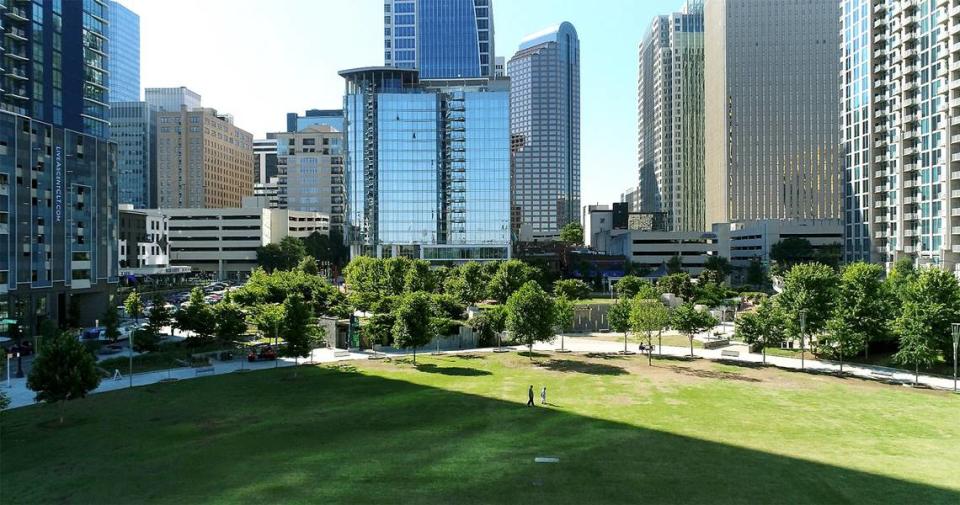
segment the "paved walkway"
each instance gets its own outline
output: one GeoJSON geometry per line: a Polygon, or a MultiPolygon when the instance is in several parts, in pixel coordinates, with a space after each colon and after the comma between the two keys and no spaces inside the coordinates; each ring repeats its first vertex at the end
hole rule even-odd
{"type": "MultiPolygon", "coordinates": [[[[133,386],[144,386],[171,379],[183,380],[236,372],[240,370],[261,370],[295,365],[293,359],[281,358],[276,361],[250,363],[240,359],[225,362],[214,361],[212,373],[196,374],[196,368],[182,368],[134,374],[133,386]]],[[[584,353],[615,353],[623,350],[623,343],[580,336],[566,336],[563,347],[573,352],[584,353]]],[[[911,384],[915,378],[912,372],[877,366],[844,363],[844,372],[853,376],[877,380],[876,372],[892,374],[882,379],[911,384]]],[[[314,350],[312,358],[303,359],[299,363],[324,363],[351,360],[368,359],[375,354],[371,351],[353,352],[323,348],[314,350]]],[[[762,355],[748,352],[746,345],[733,345],[722,350],[739,351],[739,357],[721,357],[721,349],[694,349],[695,355],[704,359],[762,363],[762,355]]],[[[34,392],[26,388],[26,379],[11,378],[9,389],[4,381],[2,388],[11,396],[11,408],[34,404],[34,392]]],[[[953,388],[953,379],[920,374],[919,383],[933,388],[949,390],[953,388]]],[[[129,377],[125,375],[121,380],[105,379],[91,394],[122,389],[130,387],[129,377]]],[[[839,363],[825,360],[806,360],[805,369],[822,372],[839,372],[839,363]]],[[[767,355],[767,364],[786,369],[801,369],[801,363],[799,359],[767,355]]],[[[664,346],[658,351],[664,355],[678,357],[689,356],[689,347],[664,346]]],[[[560,348],[559,337],[554,343],[534,344],[534,351],[551,352],[560,348]]],[[[496,348],[461,349],[440,352],[443,354],[493,352],[496,348]]],[[[412,352],[376,352],[376,356],[411,356],[412,352]]],[[[525,351],[527,346],[504,346],[503,349],[514,351],[525,351]]],[[[421,355],[432,354],[428,348],[417,352],[421,355]]],[[[633,343],[630,348],[635,351],[637,343],[633,343]]]]}

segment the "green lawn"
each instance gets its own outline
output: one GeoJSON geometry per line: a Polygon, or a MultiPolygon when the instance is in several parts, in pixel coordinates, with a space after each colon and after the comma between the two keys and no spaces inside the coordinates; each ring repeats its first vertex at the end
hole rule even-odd
{"type": "Polygon", "coordinates": [[[55,407],[35,406],[2,413],[0,440],[0,503],[16,503],[446,503],[752,503],[960,503],[960,422],[960,395],[770,369],[664,359],[649,367],[645,357],[593,357],[540,353],[532,361],[516,354],[479,353],[465,356],[418,356],[419,369],[405,360],[309,367],[273,370],[198,379],[96,395],[67,405],[65,425],[57,425],[55,407]],[[550,407],[525,408],[527,386],[547,385],[550,407]],[[536,456],[560,457],[558,464],[534,464],[536,456]]]}
{"type": "MultiPolygon", "coordinates": [[[[680,347],[689,347],[690,343],[688,338],[682,335],[675,333],[666,333],[661,336],[661,345],[665,346],[680,347]]],[[[574,337],[588,339],[616,342],[623,343],[623,333],[611,332],[607,333],[596,333],[588,335],[575,334],[574,337]]],[[[628,340],[631,350],[636,351],[637,344],[646,342],[646,336],[631,332],[628,336],[628,340]]],[[[694,349],[703,348],[702,342],[694,339],[693,344],[694,349]]],[[[652,341],[654,345],[658,345],[658,337],[654,332],[652,341]]]]}

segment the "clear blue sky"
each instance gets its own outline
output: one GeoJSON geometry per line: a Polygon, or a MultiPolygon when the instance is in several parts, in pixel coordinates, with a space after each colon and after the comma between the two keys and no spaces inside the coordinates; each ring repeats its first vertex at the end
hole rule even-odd
{"type": "MultiPolygon", "coordinates": [[[[347,68],[383,64],[381,0],[119,0],[141,17],[141,83],[143,87],[186,86],[202,94],[203,104],[234,115],[237,125],[262,138],[267,131],[283,131],[286,113],[311,108],[340,108],[344,84],[336,71],[347,68]]],[[[623,189],[636,184],[636,108],[637,46],[654,15],[676,11],[683,1],[621,0],[493,0],[497,55],[511,58],[523,36],[562,21],[570,21],[580,34],[581,50],[582,204],[616,202],[623,189]]]]}

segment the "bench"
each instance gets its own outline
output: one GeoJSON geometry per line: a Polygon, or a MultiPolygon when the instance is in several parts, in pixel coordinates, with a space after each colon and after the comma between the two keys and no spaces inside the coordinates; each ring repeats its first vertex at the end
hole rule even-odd
{"type": "Polygon", "coordinates": [[[740,354],[739,351],[731,350],[722,350],[721,353],[721,357],[725,357],[738,358],[740,354]]]}
{"type": "Polygon", "coordinates": [[[175,362],[178,366],[183,367],[189,367],[190,365],[191,364],[187,361],[180,359],[176,359],[175,362]]]}
{"type": "Polygon", "coordinates": [[[202,374],[208,374],[206,373],[212,374],[216,371],[215,370],[213,366],[206,366],[208,367],[196,368],[195,371],[195,376],[198,376],[202,374]]]}
{"type": "Polygon", "coordinates": [[[871,372],[871,376],[881,379],[888,380],[892,380],[894,376],[893,372],[887,371],[882,371],[876,370],[871,372]]]}
{"type": "Polygon", "coordinates": [[[335,351],[334,352],[334,357],[349,357],[351,353],[347,350],[337,350],[335,351]]]}

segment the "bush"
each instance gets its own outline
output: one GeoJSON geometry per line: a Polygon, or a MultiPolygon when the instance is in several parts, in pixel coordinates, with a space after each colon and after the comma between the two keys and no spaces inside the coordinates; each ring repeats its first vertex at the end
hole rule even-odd
{"type": "Polygon", "coordinates": [[[591,293],[590,286],[581,280],[575,279],[563,279],[555,282],[553,288],[554,295],[557,297],[564,297],[570,300],[579,300],[588,298],[591,293]]]}

